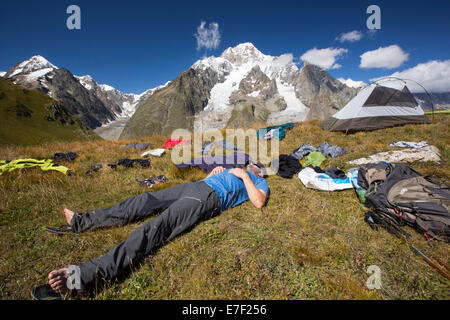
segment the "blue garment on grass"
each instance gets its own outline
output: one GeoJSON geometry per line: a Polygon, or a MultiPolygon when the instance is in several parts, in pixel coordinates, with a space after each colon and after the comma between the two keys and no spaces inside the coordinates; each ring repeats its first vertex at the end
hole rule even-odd
{"type": "Polygon", "coordinates": [[[272,126],[260,129],[257,132],[257,137],[260,139],[264,138],[268,139],[275,138],[280,141],[284,139],[286,135],[286,130],[290,130],[296,124],[294,123],[287,123],[285,124],[276,126],[272,126]],[[270,135],[270,137],[266,137],[266,133],[267,134],[274,129],[273,135],[270,135]]]}

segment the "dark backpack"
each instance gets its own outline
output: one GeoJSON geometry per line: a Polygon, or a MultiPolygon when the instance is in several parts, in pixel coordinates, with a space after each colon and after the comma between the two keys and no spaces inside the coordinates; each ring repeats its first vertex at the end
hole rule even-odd
{"type": "MultiPolygon", "coordinates": [[[[391,217],[401,225],[405,224],[414,228],[421,233],[442,241],[450,242],[450,187],[439,183],[430,177],[426,177],[406,166],[401,164],[385,165],[386,177],[384,182],[377,178],[372,181],[368,186],[368,190],[374,190],[366,193],[366,205],[372,206],[375,210],[391,217]]],[[[362,176],[368,175],[363,170],[362,176]]],[[[370,172],[371,168],[366,171],[370,172]]]]}
{"type": "Polygon", "coordinates": [[[383,183],[393,168],[391,164],[384,162],[377,163],[373,163],[365,164],[361,166],[358,172],[358,184],[364,189],[365,189],[367,194],[373,193],[378,189],[379,185],[383,183]]]}

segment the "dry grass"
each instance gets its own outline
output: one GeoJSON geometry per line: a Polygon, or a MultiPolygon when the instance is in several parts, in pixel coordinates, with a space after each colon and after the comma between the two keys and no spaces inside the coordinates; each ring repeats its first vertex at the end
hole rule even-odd
{"type": "MultiPolygon", "coordinates": [[[[351,190],[330,193],[306,189],[298,178],[288,179],[272,176],[267,179],[272,193],[267,207],[257,211],[249,202],[226,212],[215,218],[200,224],[190,232],[176,239],[145,260],[125,281],[112,284],[96,295],[96,299],[383,299],[449,299],[450,284],[406,245],[383,230],[375,232],[364,222],[364,210],[351,190]],[[369,276],[366,272],[369,265],[378,265],[382,271],[382,290],[370,290],[364,285],[369,276]]],[[[43,230],[45,226],[63,225],[62,208],[67,207],[82,211],[110,206],[128,197],[146,191],[134,180],[164,174],[173,182],[154,189],[170,187],[175,184],[199,180],[206,174],[199,170],[177,170],[171,162],[169,153],[160,158],[152,158],[152,168],[110,169],[107,164],[122,158],[138,158],[141,152],[130,150],[124,151],[119,148],[129,143],[150,142],[156,147],[161,147],[167,138],[161,137],[124,141],[100,141],[64,143],[25,147],[6,147],[0,149],[0,159],[35,158],[47,158],[58,152],[74,151],[80,157],[67,165],[74,173],[69,177],[57,172],[43,172],[38,169],[16,171],[0,176],[0,294],[2,299],[28,299],[31,288],[46,281],[48,273],[53,269],[83,262],[107,252],[145,221],[127,226],[89,232],[77,237],[52,235],[43,230]],[[84,175],[90,166],[101,163],[105,166],[91,177],[84,175]]],[[[388,144],[393,141],[427,141],[441,149],[443,161],[438,165],[431,163],[413,163],[409,165],[423,174],[432,175],[440,181],[449,183],[449,115],[436,117],[431,125],[407,126],[351,135],[322,131],[314,121],[295,126],[280,144],[281,153],[289,154],[304,142],[317,146],[324,141],[342,146],[352,152],[339,158],[327,160],[322,167],[337,167],[348,169],[347,161],[378,152],[389,150],[388,144]]],[[[420,235],[409,229],[419,247],[448,262],[450,258],[449,246],[445,243],[436,243],[430,248],[420,235]]]]}

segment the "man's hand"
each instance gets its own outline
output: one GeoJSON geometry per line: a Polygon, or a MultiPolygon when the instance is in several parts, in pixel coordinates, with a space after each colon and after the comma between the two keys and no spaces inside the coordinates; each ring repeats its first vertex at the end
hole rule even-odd
{"type": "Polygon", "coordinates": [[[207,177],[210,177],[214,175],[222,173],[225,169],[224,167],[220,166],[215,168],[214,168],[207,177]]]}
{"type": "Polygon", "coordinates": [[[248,176],[244,169],[240,168],[234,168],[230,170],[229,173],[234,175],[239,178],[243,180],[246,176],[248,176]]]}

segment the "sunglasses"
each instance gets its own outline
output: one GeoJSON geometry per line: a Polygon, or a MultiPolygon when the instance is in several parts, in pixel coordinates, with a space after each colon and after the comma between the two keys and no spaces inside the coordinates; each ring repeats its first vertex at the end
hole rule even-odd
{"type": "Polygon", "coordinates": [[[264,171],[262,167],[258,164],[248,161],[245,166],[246,167],[250,165],[251,166],[255,169],[256,169],[256,171],[262,174],[264,173],[264,171]]]}

